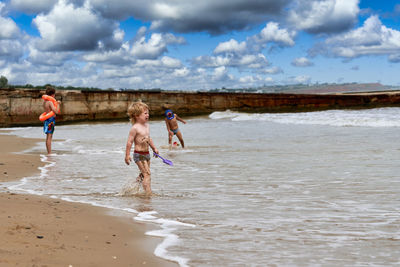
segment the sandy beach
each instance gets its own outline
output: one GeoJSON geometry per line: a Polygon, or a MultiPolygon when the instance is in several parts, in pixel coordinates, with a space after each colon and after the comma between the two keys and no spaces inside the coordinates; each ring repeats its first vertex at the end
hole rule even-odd
{"type": "MultiPolygon", "coordinates": [[[[146,236],[145,232],[152,229],[151,225],[135,222],[132,218],[122,214],[110,214],[111,210],[83,204],[73,203],[37,196],[16,194],[9,192],[0,193],[0,266],[179,266],[176,264],[156,257],[153,253],[156,246],[162,239],[146,236]]],[[[38,167],[43,165],[38,154],[16,153],[15,152],[23,151],[41,140],[15,137],[10,135],[4,135],[0,134],[0,182],[16,180],[39,172],[38,167]]]]}

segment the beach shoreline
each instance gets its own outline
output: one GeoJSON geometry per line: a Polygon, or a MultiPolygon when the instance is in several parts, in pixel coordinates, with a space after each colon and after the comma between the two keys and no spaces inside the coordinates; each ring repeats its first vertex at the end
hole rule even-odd
{"type": "MultiPolygon", "coordinates": [[[[1,236],[0,247],[0,266],[125,266],[178,266],[177,264],[157,257],[153,253],[156,247],[162,240],[156,237],[145,236],[145,232],[155,229],[152,225],[133,221],[132,214],[116,213],[106,208],[97,207],[86,204],[76,203],[34,195],[12,193],[2,186],[0,194],[0,214],[1,218],[0,231],[1,236]]],[[[39,154],[21,153],[43,140],[28,138],[23,138],[12,135],[4,134],[0,130],[0,143],[2,148],[0,152],[0,182],[16,181],[25,177],[39,173],[39,167],[44,166],[39,154]]]]}

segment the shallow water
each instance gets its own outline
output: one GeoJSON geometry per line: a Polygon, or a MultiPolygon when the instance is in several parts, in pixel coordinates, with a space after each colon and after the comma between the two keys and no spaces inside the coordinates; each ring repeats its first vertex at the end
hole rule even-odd
{"type": "MultiPolygon", "coordinates": [[[[173,161],[174,167],[163,164],[160,159],[152,159],[152,187],[155,194],[152,198],[117,196],[123,185],[136,178],[138,172],[136,166],[125,166],[124,152],[127,135],[130,127],[129,123],[87,124],[56,126],[55,138],[64,140],[53,143],[55,155],[41,157],[47,164],[40,176],[26,178],[21,182],[4,184],[13,190],[19,190],[124,210],[132,213],[133,218],[159,225],[161,229],[147,234],[166,237],[154,253],[158,256],[176,261],[182,266],[226,266],[239,265],[264,266],[269,265],[288,266],[394,266],[400,264],[400,143],[400,107],[354,111],[348,110],[303,113],[263,114],[249,114],[230,112],[215,112],[209,116],[189,119],[186,125],[180,124],[187,149],[169,151],[165,148],[167,141],[167,132],[163,121],[151,121],[151,135],[161,155],[173,161]]],[[[41,127],[12,129],[14,133],[26,137],[43,137],[41,127]]],[[[46,151],[41,142],[33,151],[39,153],[46,151]]]]}

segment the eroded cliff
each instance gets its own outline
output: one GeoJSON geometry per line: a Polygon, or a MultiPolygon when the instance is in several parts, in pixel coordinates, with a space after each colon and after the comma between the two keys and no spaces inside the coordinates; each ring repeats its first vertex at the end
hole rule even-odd
{"type": "MultiPolygon", "coordinates": [[[[246,93],[169,92],[137,91],[122,92],[116,91],[57,91],[56,99],[62,101],[61,108],[61,114],[57,116],[57,122],[71,122],[89,120],[114,120],[127,118],[126,110],[133,101],[141,100],[149,105],[153,117],[161,116],[167,107],[182,115],[195,115],[206,114],[216,111],[222,111],[227,109],[251,112],[293,112],[342,108],[369,108],[387,106],[400,106],[400,92],[345,94],[322,95],[304,94],[268,94],[246,93]]],[[[41,97],[44,91],[32,90],[0,89],[0,127],[28,125],[36,125],[41,124],[37,117],[42,113],[42,101],[41,97]]]]}

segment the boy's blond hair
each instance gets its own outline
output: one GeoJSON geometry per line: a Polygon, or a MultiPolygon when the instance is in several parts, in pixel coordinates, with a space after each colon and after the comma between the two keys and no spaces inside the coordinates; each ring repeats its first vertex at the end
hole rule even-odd
{"type": "Polygon", "coordinates": [[[136,123],[136,117],[138,116],[146,110],[150,110],[149,109],[148,105],[140,101],[139,101],[132,103],[131,106],[130,106],[127,111],[127,115],[128,115],[132,124],[136,123]]]}

